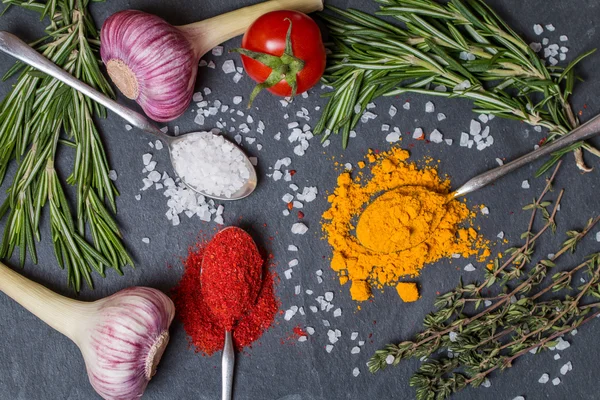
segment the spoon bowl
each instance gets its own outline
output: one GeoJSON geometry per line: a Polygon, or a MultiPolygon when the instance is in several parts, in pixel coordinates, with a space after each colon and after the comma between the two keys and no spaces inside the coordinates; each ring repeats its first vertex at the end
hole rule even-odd
{"type": "MultiPolygon", "coordinates": [[[[257,175],[254,167],[248,158],[238,146],[231,142],[230,143],[243,154],[243,161],[249,172],[249,176],[244,182],[243,186],[230,196],[209,193],[187,183],[184,178],[177,172],[173,155],[173,145],[185,139],[189,134],[180,135],[176,137],[170,136],[161,131],[146,117],[116,102],[90,86],[80,81],[47,59],[13,34],[0,30],[0,50],[41,71],[64,83],[94,100],[119,115],[132,125],[155,136],[166,144],[169,150],[170,158],[175,173],[188,188],[207,197],[219,200],[238,200],[249,196],[255,189],[257,185],[257,175]]],[[[198,134],[197,131],[190,134],[198,134]]]]}

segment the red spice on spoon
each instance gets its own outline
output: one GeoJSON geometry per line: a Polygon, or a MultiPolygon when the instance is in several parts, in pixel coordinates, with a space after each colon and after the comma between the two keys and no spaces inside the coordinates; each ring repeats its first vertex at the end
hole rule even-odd
{"type": "Polygon", "coordinates": [[[172,296],[177,308],[178,317],[182,321],[190,343],[199,352],[209,355],[221,350],[224,344],[224,332],[233,326],[233,339],[235,348],[239,351],[255,342],[271,325],[278,310],[279,303],[275,296],[273,284],[274,276],[268,269],[249,235],[240,228],[222,230],[210,243],[199,243],[189,251],[188,257],[184,261],[185,271],[172,296]],[[224,264],[230,267],[223,268],[224,264]]]}

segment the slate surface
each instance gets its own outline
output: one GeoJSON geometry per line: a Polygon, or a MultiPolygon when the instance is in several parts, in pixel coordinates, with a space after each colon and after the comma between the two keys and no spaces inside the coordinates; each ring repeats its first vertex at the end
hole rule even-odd
{"type": "MultiPolygon", "coordinates": [[[[245,146],[247,153],[259,157],[260,184],[255,194],[243,201],[226,204],[225,222],[235,224],[240,217],[261,244],[274,253],[280,275],[292,257],[300,258],[291,281],[283,280],[277,290],[284,310],[293,305],[314,305],[311,295],[294,296],[294,285],[315,290],[315,295],[334,290],[334,303],[345,310],[341,318],[310,313],[286,323],[279,315],[274,326],[248,353],[238,357],[235,399],[315,400],[320,399],[409,399],[415,396],[407,381],[419,363],[411,360],[377,375],[368,374],[365,363],[374,351],[389,342],[409,338],[418,331],[424,314],[432,310],[436,292],[444,292],[454,287],[461,275],[467,280],[482,278],[482,266],[470,274],[461,270],[468,261],[443,262],[427,267],[419,279],[423,300],[404,305],[390,288],[358,311],[327,266],[330,249],[320,238],[319,216],[327,207],[325,193],[334,187],[336,173],[332,159],[356,164],[369,148],[388,149],[380,124],[388,123],[406,132],[420,126],[428,132],[437,128],[456,142],[451,147],[404,139],[404,146],[414,143],[413,161],[427,155],[440,160],[440,170],[450,175],[456,186],[475,174],[495,166],[495,157],[511,158],[528,151],[544,136],[519,123],[495,119],[489,124],[496,144],[482,152],[457,146],[461,131],[467,130],[473,116],[467,102],[435,99],[436,112],[444,112],[449,118],[442,122],[424,112],[425,98],[413,95],[376,101],[378,118],[358,127],[358,135],[344,153],[336,136],[325,150],[314,139],[305,157],[294,156],[287,140],[275,141],[272,136],[280,130],[286,138],[287,122],[296,120],[295,112],[305,105],[311,112],[311,126],[319,115],[313,107],[324,104],[314,89],[308,99],[299,98],[285,110],[274,97],[264,94],[259,96],[251,113],[256,121],[263,120],[267,128],[263,136],[252,133],[264,147],[258,152],[255,144],[245,146]],[[289,191],[285,182],[274,182],[265,176],[277,159],[291,155],[297,186],[319,186],[320,197],[304,209],[310,231],[302,237],[290,234],[293,217],[283,218],[281,196],[289,191]],[[324,352],[327,337],[321,319],[328,318],[344,335],[331,354],[324,352]],[[316,334],[304,343],[286,340],[295,325],[316,327],[316,334]],[[356,330],[367,342],[359,355],[351,355],[350,333],[356,330]],[[386,112],[393,103],[400,111],[392,121],[386,112]],[[285,251],[289,243],[301,248],[298,256],[285,251]],[[314,271],[323,269],[325,282],[319,286],[314,271]],[[406,112],[401,106],[409,98],[412,109],[406,112]],[[362,373],[356,378],[351,373],[357,365],[362,373]],[[291,120],[281,118],[287,111],[291,120]]],[[[138,268],[127,268],[124,278],[109,272],[107,279],[95,279],[96,290],[83,290],[80,299],[96,299],[132,285],[148,285],[168,291],[178,280],[182,271],[179,261],[200,230],[209,231],[216,226],[183,217],[181,226],[172,227],[165,218],[166,200],[159,191],[145,191],[140,202],[133,200],[141,185],[142,153],[153,152],[161,171],[167,169],[167,154],[150,150],[146,135],[124,129],[124,122],[112,114],[100,123],[112,166],[119,174],[118,220],[138,268]],[[143,236],[151,239],[150,246],[141,242],[143,236]]],[[[5,296],[0,296],[0,398],[25,400],[42,399],[97,399],[87,380],[84,365],[77,348],[5,296]]],[[[519,394],[532,399],[596,399],[600,385],[596,366],[600,357],[597,345],[598,322],[592,322],[569,340],[573,344],[556,362],[550,352],[520,359],[513,368],[493,378],[491,389],[466,389],[456,399],[511,399],[519,394]],[[561,366],[571,360],[574,368],[557,387],[536,383],[542,372],[557,377],[561,366]]],[[[556,31],[547,35],[554,44],[562,33],[569,36],[569,58],[598,45],[600,37],[594,22],[600,18],[600,4],[595,0],[497,0],[489,2],[527,39],[540,41],[531,28],[536,23],[554,23],[556,31]]],[[[220,357],[205,358],[189,350],[181,324],[173,323],[172,341],[146,394],[145,399],[217,399],[220,393],[220,357]]],[[[468,197],[469,205],[487,204],[492,213],[475,221],[485,236],[493,239],[501,229],[513,244],[525,229],[526,217],[519,209],[542,189],[543,179],[531,179],[538,163],[468,197]],[[521,181],[530,179],[531,190],[521,190],[521,181]]],[[[579,229],[598,211],[599,160],[586,157],[597,168],[592,174],[580,175],[569,156],[558,177],[556,187],[568,187],[558,219],[560,230],[579,229]]],[[[175,24],[191,23],[254,2],[250,0],[162,1],[147,0],[93,4],[93,12],[98,24],[115,11],[128,8],[140,9],[160,15],[175,24]]],[[[246,75],[237,86],[219,70],[224,60],[237,57],[226,55],[219,57],[206,56],[217,63],[217,70],[201,69],[197,88],[210,87],[213,93],[207,98],[231,105],[233,95],[248,95],[253,85],[246,75]]],[[[64,287],[65,274],[57,268],[50,246],[47,223],[42,225],[43,241],[38,246],[40,265],[26,264],[23,274],[69,296],[75,296],[64,287]]],[[[578,85],[573,108],[583,111],[583,121],[600,111],[597,94],[600,90],[599,54],[589,58],[579,70],[587,82],[578,85]]],[[[14,8],[0,19],[0,27],[29,40],[43,33],[35,14],[14,8]]],[[[197,130],[191,109],[169,127],[179,126],[182,132],[197,130]]],[[[376,10],[376,3],[356,0],[331,0],[337,6],[376,10]]],[[[551,252],[564,238],[563,234],[548,238],[539,249],[540,256],[551,252]]],[[[581,247],[577,259],[599,249],[594,238],[597,228],[581,247]]],[[[8,56],[0,55],[0,71],[5,71],[13,62],[8,56]]],[[[74,155],[65,151],[61,162],[67,171],[74,155]]],[[[0,84],[0,95],[4,96],[11,83],[0,84]]],[[[239,37],[227,43],[225,49],[238,46],[239,37]]],[[[217,119],[208,119],[207,128],[213,127],[217,119]]],[[[564,265],[577,260],[566,255],[564,265]]],[[[6,182],[0,198],[5,199],[6,182]]]]}

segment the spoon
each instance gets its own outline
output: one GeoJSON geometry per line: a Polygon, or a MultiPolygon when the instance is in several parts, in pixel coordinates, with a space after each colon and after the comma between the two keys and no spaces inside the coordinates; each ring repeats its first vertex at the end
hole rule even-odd
{"type": "MultiPolygon", "coordinates": [[[[225,333],[225,342],[222,355],[222,400],[231,400],[233,391],[233,382],[235,363],[235,354],[233,345],[232,330],[227,330],[225,333]]],[[[235,230],[248,239],[254,246],[258,253],[258,250],[254,241],[250,235],[244,230],[237,227],[231,226],[221,230],[211,239],[214,240],[220,235],[227,231],[235,230]]],[[[245,314],[247,310],[238,310],[240,315],[245,314]]],[[[204,268],[203,269],[204,259],[201,268],[201,275],[204,268]]],[[[255,298],[252,303],[256,300],[255,298]]]]}
{"type": "Polygon", "coordinates": [[[406,213],[411,210],[396,209],[392,206],[384,217],[373,220],[379,203],[399,195],[405,197],[401,203],[397,198],[398,205],[412,201],[417,203],[415,210],[418,209],[419,198],[424,194],[432,195],[431,191],[423,187],[413,186],[411,190],[402,187],[383,194],[371,203],[360,216],[356,229],[357,237],[363,246],[373,251],[389,254],[409,249],[425,242],[438,227],[445,214],[445,205],[450,201],[473,192],[522,167],[542,157],[563,149],[580,141],[591,139],[600,133],[600,114],[569,133],[549,144],[543,146],[508,163],[485,172],[471,179],[448,195],[436,194],[443,202],[439,209],[444,212],[437,212],[432,215],[424,215],[413,212],[412,217],[428,223],[412,225],[424,227],[427,229],[412,232],[408,235],[402,235],[402,232],[394,232],[392,225],[387,224],[387,217],[392,213],[406,213]],[[385,237],[390,238],[384,243],[371,241],[369,237],[385,237]],[[360,232],[367,232],[374,229],[379,230],[378,235],[364,235],[360,232]],[[409,236],[409,241],[394,240],[395,236],[400,238],[409,236]],[[363,220],[363,216],[372,216],[363,220]]]}
{"type": "MultiPolygon", "coordinates": [[[[244,164],[249,172],[249,176],[242,187],[229,197],[216,195],[207,193],[187,183],[177,170],[173,150],[174,145],[186,139],[191,135],[202,135],[202,132],[195,132],[174,137],[164,133],[154,125],[144,116],[116,102],[90,86],[80,81],[64,70],[57,66],[14,35],[5,31],[0,31],[0,50],[41,71],[57,79],[116,113],[132,125],[155,136],[167,145],[173,170],[185,185],[192,190],[204,196],[219,200],[238,200],[249,196],[255,189],[257,185],[257,174],[248,157],[242,152],[244,164]]],[[[240,149],[235,144],[231,143],[235,148],[240,149]]]]}

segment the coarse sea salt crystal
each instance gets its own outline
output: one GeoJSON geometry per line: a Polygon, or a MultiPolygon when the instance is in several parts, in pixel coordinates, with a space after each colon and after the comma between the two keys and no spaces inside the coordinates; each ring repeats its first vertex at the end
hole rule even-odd
{"type": "Polygon", "coordinates": [[[114,170],[110,170],[108,173],[108,178],[113,181],[116,181],[118,176],[116,171],[114,170]]]}
{"type": "Polygon", "coordinates": [[[569,361],[561,367],[560,372],[562,375],[566,375],[568,372],[572,371],[573,367],[571,362],[569,361]]]}
{"type": "Polygon", "coordinates": [[[395,359],[395,357],[391,354],[387,356],[385,360],[386,364],[390,365],[394,363],[395,359]]]}
{"type": "Polygon", "coordinates": [[[446,119],[446,115],[443,113],[438,113],[437,116],[437,120],[440,121],[444,120],[446,119]]]}
{"type": "Polygon", "coordinates": [[[300,222],[293,224],[291,230],[292,233],[295,234],[303,235],[308,231],[308,227],[304,224],[300,222]]]}
{"type": "Polygon", "coordinates": [[[223,63],[222,68],[222,69],[225,74],[229,74],[235,72],[236,72],[235,64],[233,60],[227,60],[223,63]]]}
{"type": "Polygon", "coordinates": [[[546,373],[545,373],[539,378],[538,382],[542,384],[547,384],[545,383],[549,382],[549,375],[546,373]]]}
{"type": "Polygon", "coordinates": [[[491,382],[490,380],[486,378],[482,383],[481,385],[486,388],[492,387],[491,386],[491,382]]]}
{"type": "Polygon", "coordinates": [[[537,53],[538,52],[542,49],[542,44],[538,42],[533,42],[529,44],[529,46],[533,51],[537,53]]]}
{"type": "Polygon", "coordinates": [[[557,377],[552,380],[552,384],[555,386],[557,386],[561,383],[561,379],[557,377]]]}
{"type": "Polygon", "coordinates": [[[296,259],[293,259],[289,261],[288,264],[289,267],[294,267],[298,265],[299,263],[300,262],[296,259]]]}
{"type": "Polygon", "coordinates": [[[142,159],[143,163],[146,167],[149,164],[152,158],[152,154],[148,153],[147,153],[142,156],[142,159]]]}
{"type": "Polygon", "coordinates": [[[289,245],[287,249],[289,251],[296,252],[298,251],[298,247],[294,245],[289,245]]]}
{"type": "Polygon", "coordinates": [[[477,269],[473,266],[474,265],[470,263],[468,264],[464,267],[464,270],[468,272],[472,272],[476,270],[477,269]]]}
{"type": "Polygon", "coordinates": [[[388,112],[389,112],[390,117],[394,117],[397,113],[397,108],[392,105],[391,105],[388,112]]]}
{"type": "Polygon", "coordinates": [[[419,139],[423,138],[424,134],[422,128],[416,128],[412,135],[413,139],[419,139]]]}
{"type": "Polygon", "coordinates": [[[547,30],[551,32],[555,31],[555,28],[553,24],[548,24],[545,26],[547,30]]]}
{"type": "Polygon", "coordinates": [[[360,369],[357,367],[354,368],[352,373],[354,377],[358,377],[360,373],[360,369]]]}
{"type": "Polygon", "coordinates": [[[437,129],[433,129],[435,130],[430,134],[430,141],[434,143],[442,143],[443,141],[443,136],[441,132],[440,133],[437,129]]]}
{"type": "Polygon", "coordinates": [[[543,26],[539,24],[535,24],[533,27],[534,33],[539,36],[540,35],[544,32],[543,26]]]}
{"type": "Polygon", "coordinates": [[[516,397],[512,399],[514,400],[524,400],[526,399],[522,396],[516,396],[516,397]]]}
{"type": "Polygon", "coordinates": [[[427,102],[425,106],[425,112],[429,113],[433,113],[435,111],[435,107],[434,103],[431,102],[427,102]]]}
{"type": "Polygon", "coordinates": [[[128,131],[132,130],[132,126],[128,124],[126,124],[125,127],[126,130],[128,131]]]}
{"type": "Polygon", "coordinates": [[[481,213],[484,215],[488,215],[489,213],[489,208],[487,207],[482,207],[481,209],[481,213]]]}
{"type": "Polygon", "coordinates": [[[410,110],[410,104],[408,101],[404,103],[403,108],[403,109],[408,110],[410,110]]]}
{"type": "Polygon", "coordinates": [[[469,136],[467,133],[463,132],[461,134],[460,141],[459,143],[461,147],[466,147],[468,144],[469,140],[469,136]]]}
{"type": "Polygon", "coordinates": [[[149,244],[150,243],[150,239],[146,237],[144,237],[143,239],[142,237],[142,242],[146,244],[149,244]]]}
{"type": "Polygon", "coordinates": [[[524,180],[521,185],[522,188],[524,189],[528,189],[530,188],[530,184],[529,184],[528,180],[524,180]]]}
{"type": "Polygon", "coordinates": [[[325,346],[325,349],[327,353],[331,353],[331,350],[332,352],[334,346],[329,344],[325,346]]]}
{"type": "Polygon", "coordinates": [[[482,130],[481,124],[480,122],[476,120],[472,120],[470,124],[470,135],[474,136],[480,134],[482,130]]]}
{"type": "Polygon", "coordinates": [[[223,53],[223,46],[217,46],[212,49],[212,54],[215,56],[221,56],[223,53]]]}
{"type": "Polygon", "coordinates": [[[385,140],[389,143],[394,143],[400,140],[400,133],[395,131],[392,132],[388,134],[387,133],[385,140]]]}
{"type": "Polygon", "coordinates": [[[360,347],[356,346],[351,349],[351,354],[356,355],[354,354],[359,354],[360,352],[360,347]]]}

